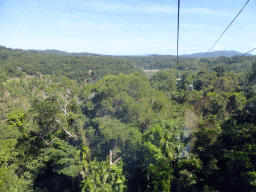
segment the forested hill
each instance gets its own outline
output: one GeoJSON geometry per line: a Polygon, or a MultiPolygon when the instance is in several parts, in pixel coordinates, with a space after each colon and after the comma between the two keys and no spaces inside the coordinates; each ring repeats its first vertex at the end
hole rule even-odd
{"type": "Polygon", "coordinates": [[[232,72],[233,73],[238,73],[242,72],[245,73],[249,72],[252,68],[252,63],[256,61],[256,56],[231,57],[227,57],[221,56],[223,57],[209,58],[198,58],[180,57],[178,66],[177,64],[177,57],[172,56],[151,55],[153,56],[134,56],[118,57],[131,63],[140,68],[145,69],[157,69],[162,70],[171,68],[172,69],[177,69],[183,71],[194,71],[202,69],[207,69],[212,71],[216,71],[218,67],[222,66],[224,68],[223,70],[232,72]]]}
{"type": "Polygon", "coordinates": [[[127,61],[117,57],[91,56],[59,55],[61,54],[44,53],[33,51],[25,51],[17,49],[13,49],[2,47],[0,47],[0,67],[8,72],[8,77],[20,77],[26,75],[52,75],[61,76],[63,75],[69,78],[78,80],[79,82],[84,81],[90,80],[95,80],[108,74],[116,75],[120,73],[128,74],[136,71],[140,71],[139,67],[132,64],[127,61]]]}
{"type": "MultiPolygon", "coordinates": [[[[75,52],[70,53],[63,51],[51,49],[43,50],[35,50],[31,49],[27,51],[44,53],[53,54],[63,55],[67,55],[86,56],[111,56],[111,55],[104,55],[92,53],[83,52],[79,53],[75,52]]],[[[229,57],[240,56],[244,54],[236,51],[212,51],[214,52],[209,52],[206,56],[206,58],[226,56],[224,57],[229,57]]],[[[185,54],[179,56],[181,57],[200,58],[202,58],[205,56],[206,52],[201,52],[203,53],[185,54]]],[[[150,54],[148,55],[134,56],[137,57],[167,57],[165,56],[154,54],[150,54]]],[[[175,56],[169,55],[171,56],[167,56],[169,58],[175,59],[177,57],[175,56]]],[[[245,56],[252,56],[254,55],[248,54],[245,56]]],[[[125,54],[124,56],[120,56],[122,57],[126,57],[125,54]]]]}
{"type": "MultiPolygon", "coordinates": [[[[229,57],[240,56],[244,54],[236,51],[212,51],[214,52],[209,52],[206,56],[206,58],[217,57],[226,56],[224,57],[229,57]]],[[[204,53],[199,53],[189,54],[179,55],[182,57],[199,58],[201,58],[205,56],[206,52],[202,52],[204,53]]],[[[252,56],[251,54],[247,54],[246,56],[252,56]]]]}
{"type": "Polygon", "coordinates": [[[37,50],[30,49],[26,51],[35,52],[50,54],[66,55],[82,56],[103,56],[103,55],[91,53],[83,52],[79,53],[73,52],[71,53],[63,51],[51,49],[43,50],[38,50],[37,50]]]}
{"type": "Polygon", "coordinates": [[[241,73],[239,72],[248,73],[252,68],[252,63],[256,61],[256,56],[230,57],[224,57],[198,58],[180,57],[178,66],[176,56],[164,55],[134,56],[108,56],[82,53],[85,55],[79,55],[80,53],[75,54],[73,53],[68,54],[65,52],[55,50],[43,51],[27,51],[16,49],[5,48],[0,46],[0,68],[1,66],[10,71],[11,77],[20,76],[22,71],[29,75],[42,74],[47,74],[64,75],[71,78],[79,79],[79,81],[83,81],[90,70],[94,70],[94,76],[101,76],[108,74],[117,74],[121,72],[126,74],[131,73],[137,70],[154,69],[164,70],[165,69],[174,69],[184,71],[194,71],[202,69],[207,69],[213,71],[218,70],[218,67],[223,66],[223,70],[232,72],[233,73],[241,73]],[[23,70],[16,70],[21,69],[23,70]]]}

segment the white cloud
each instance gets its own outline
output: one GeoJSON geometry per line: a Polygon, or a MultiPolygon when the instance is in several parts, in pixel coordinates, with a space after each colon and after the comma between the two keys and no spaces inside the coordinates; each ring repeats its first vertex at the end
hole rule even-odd
{"type": "MultiPolygon", "coordinates": [[[[177,13],[177,7],[175,6],[170,6],[166,5],[164,6],[160,5],[142,6],[134,6],[117,3],[112,3],[97,2],[99,3],[92,2],[84,3],[84,5],[89,5],[87,6],[95,7],[99,10],[104,11],[128,11],[137,12],[144,13],[142,12],[149,13],[164,13],[168,14],[177,13]]],[[[218,11],[208,8],[183,8],[179,11],[182,13],[190,13],[207,15],[222,16],[234,17],[234,14],[231,13],[227,11],[228,10],[222,11],[218,10],[218,11]]]]}
{"type": "Polygon", "coordinates": [[[117,3],[115,4],[111,3],[113,4],[107,3],[107,4],[103,2],[98,3],[94,2],[87,2],[89,3],[84,3],[84,5],[88,5],[90,6],[97,7],[99,11],[100,10],[110,11],[117,10],[135,10],[130,6],[123,5],[121,4],[117,4],[117,3]]]}
{"type": "Polygon", "coordinates": [[[194,13],[207,15],[222,16],[227,16],[232,17],[235,15],[233,14],[232,14],[226,11],[216,11],[212,9],[206,8],[183,8],[182,12],[187,13],[194,13]]]}

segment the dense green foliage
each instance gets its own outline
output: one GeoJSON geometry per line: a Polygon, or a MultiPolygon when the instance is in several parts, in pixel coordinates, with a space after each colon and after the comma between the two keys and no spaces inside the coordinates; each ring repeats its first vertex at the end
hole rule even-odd
{"type": "Polygon", "coordinates": [[[79,82],[83,81],[87,83],[95,80],[107,74],[117,75],[122,72],[128,74],[139,70],[139,69],[127,61],[121,59],[116,57],[98,56],[86,56],[64,55],[50,54],[38,52],[17,50],[13,50],[5,48],[0,46],[0,66],[5,70],[0,77],[0,78],[13,77],[20,77],[30,75],[48,75],[65,76],[79,81],[79,82]],[[92,70],[92,72],[88,71],[92,70]]]}
{"type": "Polygon", "coordinates": [[[256,60],[256,56],[230,57],[223,57],[225,56],[214,58],[195,58],[179,57],[179,63],[177,66],[177,61],[175,56],[169,56],[153,55],[151,56],[137,56],[131,57],[132,56],[120,57],[123,60],[133,64],[143,69],[157,69],[161,70],[168,69],[177,69],[183,71],[193,71],[197,70],[206,69],[213,71],[217,71],[218,70],[222,73],[226,72],[239,73],[248,73],[252,69],[252,65],[256,60]],[[223,66],[220,71],[219,67],[223,66]]]}
{"type": "Polygon", "coordinates": [[[0,191],[35,191],[39,192],[72,191],[191,191],[199,192],[214,191],[256,191],[256,66],[255,57],[194,59],[188,58],[181,59],[180,65],[176,67],[175,58],[167,56],[131,57],[113,57],[90,55],[53,54],[9,49],[1,46],[0,55],[0,191]],[[165,69],[148,78],[140,69],[165,69]],[[187,89],[192,84],[194,88],[191,92],[187,89]]]}

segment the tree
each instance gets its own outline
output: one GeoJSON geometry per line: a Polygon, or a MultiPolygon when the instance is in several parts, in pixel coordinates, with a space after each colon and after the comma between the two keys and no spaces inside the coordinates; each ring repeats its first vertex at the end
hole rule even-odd
{"type": "Polygon", "coordinates": [[[49,81],[52,81],[47,88],[48,97],[51,97],[55,99],[55,100],[58,104],[60,108],[63,112],[65,116],[68,115],[68,106],[72,100],[76,98],[76,93],[77,95],[78,88],[75,82],[76,81],[72,81],[67,78],[63,77],[59,77],[59,78],[54,77],[49,81]]]}
{"type": "Polygon", "coordinates": [[[113,158],[111,149],[110,151],[109,156],[109,162],[108,159],[104,162],[105,161],[97,161],[96,157],[93,161],[90,161],[90,157],[88,148],[84,147],[82,152],[83,156],[83,158],[84,170],[79,173],[81,173],[83,178],[82,185],[82,192],[91,191],[119,191],[123,192],[126,187],[124,184],[125,180],[125,178],[122,173],[122,162],[118,160],[122,159],[120,157],[113,162],[113,158]]]}
{"type": "MultiPolygon", "coordinates": [[[[51,145],[42,150],[43,160],[43,162],[47,165],[48,169],[52,169],[53,171],[54,172],[60,175],[64,175],[71,178],[72,180],[72,188],[74,192],[76,187],[77,188],[79,187],[75,186],[75,180],[78,180],[79,173],[82,169],[83,168],[80,156],[80,152],[77,148],[70,145],[66,142],[60,139],[56,139],[51,145]]],[[[62,180],[58,180],[59,184],[65,182],[62,180]]],[[[44,175],[42,172],[39,177],[44,177],[44,175]]],[[[40,179],[37,183],[37,185],[40,185],[40,179]]],[[[53,185],[58,186],[58,182],[53,185]]]]}
{"type": "Polygon", "coordinates": [[[152,87],[158,90],[167,91],[175,91],[176,89],[176,76],[174,72],[168,71],[160,71],[158,72],[150,78],[150,83],[152,87]]]}
{"type": "Polygon", "coordinates": [[[33,105],[31,111],[32,114],[33,112],[33,118],[34,120],[37,124],[39,129],[39,133],[41,138],[45,138],[51,134],[52,134],[61,128],[61,125],[59,121],[60,117],[60,109],[58,105],[52,98],[48,98],[48,99],[42,101],[36,100],[33,105]]]}
{"type": "Polygon", "coordinates": [[[145,163],[144,165],[147,171],[148,182],[147,190],[152,191],[170,191],[172,182],[175,177],[174,174],[174,169],[177,165],[178,161],[181,157],[181,153],[185,146],[185,145],[182,141],[182,137],[184,130],[184,126],[181,120],[173,120],[169,121],[160,121],[155,124],[149,130],[144,133],[144,143],[145,163]]]}

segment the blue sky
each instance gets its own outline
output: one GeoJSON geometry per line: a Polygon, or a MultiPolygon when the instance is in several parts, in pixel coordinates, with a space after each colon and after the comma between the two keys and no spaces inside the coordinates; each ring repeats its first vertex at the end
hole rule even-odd
{"type": "MultiPolygon", "coordinates": [[[[177,31],[177,0],[114,0],[110,1],[104,0],[75,0],[0,0],[0,45],[13,48],[28,49],[55,49],[70,52],[86,52],[110,55],[138,55],[151,54],[176,55],[177,31]]],[[[207,52],[248,0],[181,0],[180,19],[180,33],[179,54],[188,54],[200,52],[207,52]]],[[[235,50],[244,53],[256,47],[256,0],[251,0],[243,11],[212,50],[235,50]]],[[[252,54],[256,54],[255,50],[252,54]]]]}

